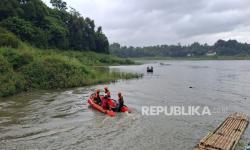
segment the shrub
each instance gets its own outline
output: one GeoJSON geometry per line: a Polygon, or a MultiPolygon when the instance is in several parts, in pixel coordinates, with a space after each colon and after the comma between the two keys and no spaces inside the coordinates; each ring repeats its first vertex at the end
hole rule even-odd
{"type": "Polygon", "coordinates": [[[14,70],[16,70],[20,68],[25,65],[26,65],[32,61],[33,61],[33,57],[32,54],[29,53],[24,51],[25,52],[21,51],[20,51],[16,49],[3,48],[1,52],[2,54],[12,66],[14,70]]]}
{"type": "Polygon", "coordinates": [[[55,88],[60,88],[73,87],[83,85],[85,85],[86,76],[90,73],[86,68],[85,66],[79,64],[75,64],[74,62],[67,61],[60,58],[52,57],[48,57],[34,62],[23,68],[23,73],[25,77],[28,82],[30,87],[35,88],[42,88],[46,89],[55,88]]]}
{"type": "Polygon", "coordinates": [[[0,46],[4,46],[8,47],[17,48],[19,45],[19,41],[17,37],[13,34],[9,32],[5,29],[0,27],[0,46]]]}
{"type": "Polygon", "coordinates": [[[6,59],[0,55],[0,97],[12,95],[19,92],[24,90],[25,86],[25,81],[22,77],[15,73],[13,71],[10,65],[6,59]]]}

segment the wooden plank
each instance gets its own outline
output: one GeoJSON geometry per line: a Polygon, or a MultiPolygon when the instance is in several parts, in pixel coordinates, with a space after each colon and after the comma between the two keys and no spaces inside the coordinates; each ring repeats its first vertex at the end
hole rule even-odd
{"type": "Polygon", "coordinates": [[[234,113],[230,115],[212,132],[211,132],[201,140],[199,144],[196,145],[195,150],[233,150],[237,144],[240,139],[241,135],[243,134],[249,123],[248,117],[246,114],[242,113],[234,113]]]}

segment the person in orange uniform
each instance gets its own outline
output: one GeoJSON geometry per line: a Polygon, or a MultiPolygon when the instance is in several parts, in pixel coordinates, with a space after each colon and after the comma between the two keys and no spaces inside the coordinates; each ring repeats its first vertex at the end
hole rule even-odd
{"type": "Polygon", "coordinates": [[[95,92],[94,100],[96,104],[101,105],[102,101],[101,103],[100,93],[100,90],[98,88],[95,92]]]}
{"type": "Polygon", "coordinates": [[[104,90],[105,94],[105,98],[110,98],[111,96],[110,92],[107,86],[106,88],[105,86],[104,90]]]}
{"type": "Polygon", "coordinates": [[[103,99],[102,97],[102,105],[103,109],[109,109],[108,103],[108,99],[111,97],[110,94],[108,87],[106,87],[104,88],[104,92],[105,94],[103,99]]]}
{"type": "Polygon", "coordinates": [[[116,102],[112,99],[108,99],[107,102],[107,106],[109,110],[117,111],[117,106],[116,102]]]}
{"type": "Polygon", "coordinates": [[[115,106],[114,105],[111,99],[110,100],[111,96],[110,92],[108,88],[109,87],[104,87],[104,100],[103,98],[104,102],[105,104],[106,102],[106,109],[113,110],[111,109],[115,106]]]}

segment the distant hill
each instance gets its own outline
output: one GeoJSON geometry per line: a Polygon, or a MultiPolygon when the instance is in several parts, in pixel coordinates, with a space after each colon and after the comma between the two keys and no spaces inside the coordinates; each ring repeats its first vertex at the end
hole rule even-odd
{"type": "Polygon", "coordinates": [[[17,47],[16,42],[19,38],[23,41],[39,48],[45,48],[68,49],[82,51],[91,51],[103,53],[108,53],[109,45],[108,39],[102,31],[101,27],[96,27],[94,21],[89,18],[83,18],[76,10],[72,8],[68,8],[66,3],[61,0],[51,0],[52,8],[50,8],[44,4],[41,0],[1,0],[0,7],[0,30],[5,32],[0,33],[0,46],[6,46],[17,47]],[[7,34],[10,30],[15,36],[11,34],[7,34]]]}
{"type": "Polygon", "coordinates": [[[155,46],[139,47],[135,47],[129,46],[131,47],[122,46],[121,47],[119,43],[114,43],[110,45],[110,52],[115,55],[121,57],[187,57],[198,56],[196,57],[203,56],[212,56],[216,55],[221,56],[243,56],[250,55],[250,44],[245,43],[241,43],[235,40],[230,40],[226,41],[222,40],[218,40],[214,45],[210,46],[206,44],[201,44],[197,42],[187,46],[183,46],[179,44],[177,45],[159,45],[155,46]]]}

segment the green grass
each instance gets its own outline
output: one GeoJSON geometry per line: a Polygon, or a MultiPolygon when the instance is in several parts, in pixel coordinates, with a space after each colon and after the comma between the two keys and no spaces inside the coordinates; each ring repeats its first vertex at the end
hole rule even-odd
{"type": "Polygon", "coordinates": [[[44,89],[67,88],[89,85],[113,81],[120,79],[125,79],[136,78],[142,76],[139,74],[125,73],[117,72],[101,71],[95,68],[95,66],[106,66],[110,65],[131,64],[135,63],[129,59],[122,59],[111,55],[105,54],[99,54],[91,52],[83,52],[54,50],[44,50],[35,48],[24,43],[19,42],[19,48],[1,47],[0,50],[0,97],[8,96],[24,91],[35,89],[44,89]]]}

